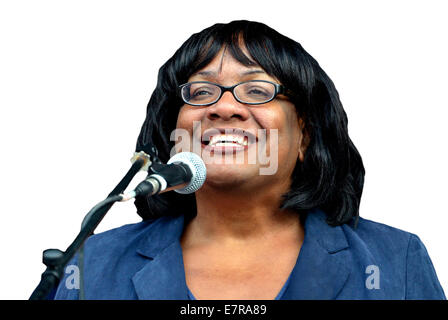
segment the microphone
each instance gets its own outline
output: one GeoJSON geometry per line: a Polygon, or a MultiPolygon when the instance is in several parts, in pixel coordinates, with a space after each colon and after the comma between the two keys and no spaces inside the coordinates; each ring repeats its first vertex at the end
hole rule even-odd
{"type": "Polygon", "coordinates": [[[155,165],[150,169],[155,173],[149,175],[145,180],[138,184],[134,190],[125,195],[122,195],[122,201],[126,201],[139,196],[153,195],[173,190],[178,193],[183,194],[189,194],[199,190],[202,186],[206,178],[206,168],[204,163],[200,156],[195,153],[189,152],[181,152],[170,158],[166,165],[162,165],[159,167],[155,165]]]}

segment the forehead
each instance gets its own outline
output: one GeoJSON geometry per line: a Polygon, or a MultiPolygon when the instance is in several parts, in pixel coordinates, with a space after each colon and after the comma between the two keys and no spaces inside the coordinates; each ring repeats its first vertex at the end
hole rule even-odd
{"type": "Polygon", "coordinates": [[[261,77],[264,79],[269,79],[273,80],[274,78],[270,76],[263,70],[261,66],[252,59],[244,46],[241,50],[247,58],[247,63],[243,63],[237,60],[226,48],[222,48],[215,56],[210,63],[190,76],[190,81],[199,79],[214,80],[218,80],[224,78],[234,78],[261,77]]]}

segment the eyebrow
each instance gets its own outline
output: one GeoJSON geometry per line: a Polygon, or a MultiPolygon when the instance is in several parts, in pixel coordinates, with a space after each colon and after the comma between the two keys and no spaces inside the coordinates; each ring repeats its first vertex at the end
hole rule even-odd
{"type": "MultiPolygon", "coordinates": [[[[241,76],[245,76],[253,74],[266,74],[266,72],[260,69],[255,69],[251,70],[248,70],[243,72],[239,74],[241,76]]],[[[216,77],[217,75],[218,74],[214,71],[200,71],[198,72],[192,75],[210,76],[212,76],[216,77]]]]}

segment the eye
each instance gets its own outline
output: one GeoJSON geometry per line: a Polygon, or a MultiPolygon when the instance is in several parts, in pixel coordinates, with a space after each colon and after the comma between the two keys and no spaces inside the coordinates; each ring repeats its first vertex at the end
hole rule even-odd
{"type": "Polygon", "coordinates": [[[247,87],[245,91],[245,94],[249,96],[261,96],[266,97],[270,95],[270,93],[264,88],[257,86],[249,86],[251,87],[247,87]]]}
{"type": "Polygon", "coordinates": [[[212,84],[198,83],[192,83],[188,89],[188,93],[183,97],[187,99],[187,102],[191,102],[197,104],[203,104],[214,100],[219,93],[219,87],[212,84]]]}
{"type": "Polygon", "coordinates": [[[210,88],[198,88],[200,89],[195,89],[193,93],[192,91],[191,97],[196,97],[206,95],[213,95],[212,89],[211,91],[210,88]]]}

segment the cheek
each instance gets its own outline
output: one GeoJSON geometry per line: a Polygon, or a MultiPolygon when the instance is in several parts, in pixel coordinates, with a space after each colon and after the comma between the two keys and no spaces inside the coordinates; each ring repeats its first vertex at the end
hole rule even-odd
{"type": "Polygon", "coordinates": [[[171,140],[175,142],[177,152],[189,151],[193,151],[193,143],[194,134],[196,134],[196,140],[200,141],[200,126],[202,113],[200,110],[192,109],[188,106],[183,106],[180,110],[177,119],[175,132],[171,136],[171,140]]]}
{"type": "Polygon", "coordinates": [[[279,130],[282,126],[282,120],[284,117],[281,110],[279,110],[272,108],[258,108],[253,110],[252,110],[251,114],[255,121],[258,125],[259,129],[265,129],[268,131],[272,129],[277,129],[279,130]]]}
{"type": "Polygon", "coordinates": [[[176,128],[180,128],[187,129],[190,127],[191,127],[192,121],[190,113],[184,105],[180,110],[177,119],[176,128]]]}
{"type": "Polygon", "coordinates": [[[285,139],[288,139],[290,142],[290,146],[293,147],[298,146],[300,138],[300,133],[299,120],[297,115],[296,110],[294,105],[288,102],[283,105],[283,110],[282,119],[277,120],[282,123],[282,133],[285,139]]]}
{"type": "Polygon", "coordinates": [[[271,129],[276,129],[278,133],[279,140],[281,139],[283,142],[289,144],[288,141],[297,142],[300,134],[299,123],[295,110],[295,108],[292,104],[288,104],[279,104],[276,108],[272,108],[261,110],[254,110],[252,114],[262,129],[266,129],[268,133],[271,129]]]}
{"type": "Polygon", "coordinates": [[[296,114],[295,113],[291,113],[286,120],[287,120],[285,124],[285,139],[288,139],[288,144],[290,149],[289,153],[292,158],[297,159],[299,155],[301,139],[301,131],[299,125],[299,121],[296,114]]]}
{"type": "Polygon", "coordinates": [[[183,106],[180,110],[177,119],[176,125],[176,129],[180,129],[188,131],[192,136],[194,129],[198,127],[199,126],[204,115],[204,113],[201,109],[193,108],[189,107],[191,106],[183,106]]]}
{"type": "Polygon", "coordinates": [[[278,161],[284,164],[291,162],[291,166],[294,164],[299,156],[301,133],[298,119],[294,105],[287,103],[275,105],[276,107],[263,110],[254,110],[253,115],[256,119],[262,129],[266,129],[268,135],[272,129],[277,129],[277,141],[273,141],[269,139],[267,147],[269,150],[273,150],[271,144],[276,143],[278,161]]]}

